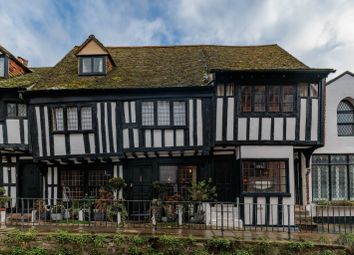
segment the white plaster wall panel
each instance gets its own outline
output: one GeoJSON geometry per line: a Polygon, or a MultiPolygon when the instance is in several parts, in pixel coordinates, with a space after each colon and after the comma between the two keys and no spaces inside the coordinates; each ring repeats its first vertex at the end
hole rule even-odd
{"type": "Polygon", "coordinates": [[[174,135],[173,130],[169,129],[166,129],[165,132],[165,146],[168,147],[173,147],[174,145],[174,135]]]}
{"type": "Polygon", "coordinates": [[[276,197],[271,197],[270,199],[269,216],[270,214],[269,224],[272,225],[277,225],[278,223],[278,198],[276,197]]]}
{"type": "Polygon", "coordinates": [[[257,211],[256,209],[257,217],[257,225],[265,225],[265,217],[266,205],[266,201],[265,197],[258,197],[257,200],[257,211]]]}
{"type": "Polygon", "coordinates": [[[227,128],[226,137],[227,141],[233,141],[234,137],[234,119],[235,115],[234,110],[234,98],[230,97],[231,98],[228,98],[227,118],[227,128]]]}
{"type": "Polygon", "coordinates": [[[296,123],[296,118],[286,118],[286,140],[291,141],[295,140],[296,123]]]}
{"type": "Polygon", "coordinates": [[[8,119],[6,120],[8,139],[8,143],[11,144],[17,144],[21,143],[20,132],[20,126],[19,119],[8,119]]]}
{"type": "Polygon", "coordinates": [[[139,138],[138,129],[134,128],[133,131],[134,146],[136,148],[140,147],[139,146],[139,138]]]}
{"type": "Polygon", "coordinates": [[[49,122],[48,108],[46,105],[44,108],[44,116],[45,132],[46,146],[47,156],[51,155],[50,154],[50,141],[49,137],[50,133],[49,128],[49,124],[48,120],[49,122]]]}
{"type": "Polygon", "coordinates": [[[194,141],[193,137],[194,131],[194,124],[193,120],[194,122],[193,109],[193,100],[189,100],[189,140],[190,146],[194,146],[194,141]]]}
{"type": "Polygon", "coordinates": [[[93,154],[95,153],[95,145],[96,147],[95,142],[95,134],[91,133],[90,135],[89,133],[89,139],[90,149],[90,153],[93,154]]]}
{"type": "Polygon", "coordinates": [[[338,136],[337,129],[337,109],[338,105],[343,99],[347,99],[354,104],[354,77],[348,74],[346,74],[332,83],[328,84],[326,87],[326,97],[325,126],[325,146],[318,149],[314,152],[319,154],[326,153],[354,153],[354,136],[338,136]]]}
{"type": "Polygon", "coordinates": [[[123,148],[129,148],[130,145],[129,140],[129,130],[127,129],[123,129],[123,148]]]}
{"type": "MultiPolygon", "coordinates": [[[[24,142],[26,144],[28,144],[28,120],[26,119],[24,119],[24,142]]],[[[2,130],[1,127],[0,130],[2,130]]],[[[2,136],[2,135],[0,136],[1,138],[2,136]]],[[[1,140],[0,142],[1,144],[1,140]]],[[[49,146],[48,148],[50,148],[49,146]]]]}
{"type": "Polygon", "coordinates": [[[77,155],[81,154],[85,154],[84,142],[83,135],[84,134],[71,134],[69,135],[70,145],[70,154],[77,155]]]}
{"type": "Polygon", "coordinates": [[[126,123],[130,123],[130,119],[129,108],[129,102],[125,102],[123,103],[124,113],[124,122],[126,123]]]}
{"type": "Polygon", "coordinates": [[[116,104],[117,103],[113,102],[111,104],[111,111],[112,127],[112,132],[113,138],[112,136],[113,142],[113,146],[114,152],[117,152],[117,134],[116,117],[116,104]]]}
{"type": "Polygon", "coordinates": [[[311,127],[311,140],[313,141],[317,141],[318,139],[318,112],[319,114],[318,107],[318,99],[312,99],[312,110],[311,127]]]}
{"type": "Polygon", "coordinates": [[[222,122],[223,116],[223,99],[221,98],[217,98],[216,107],[216,141],[221,141],[222,139],[222,126],[223,120],[222,122]]]}
{"type": "Polygon", "coordinates": [[[145,147],[150,148],[152,146],[151,135],[151,131],[150,129],[146,129],[145,132],[145,147]]]}
{"type": "Polygon", "coordinates": [[[299,135],[299,139],[302,141],[304,141],[306,137],[305,138],[306,132],[306,122],[307,116],[306,118],[307,106],[307,99],[301,99],[300,108],[300,123],[299,128],[300,126],[299,135]]]}
{"type": "Polygon", "coordinates": [[[247,139],[247,118],[238,118],[238,140],[243,141],[247,139]]]}
{"type": "Polygon", "coordinates": [[[197,102],[197,145],[199,146],[203,145],[203,126],[202,109],[202,101],[201,99],[197,99],[196,104],[197,102]]]}
{"type": "Polygon", "coordinates": [[[184,130],[182,129],[177,129],[176,132],[176,146],[184,146],[184,130]]]}
{"type": "Polygon", "coordinates": [[[131,118],[131,122],[134,123],[136,122],[136,105],[135,101],[131,101],[130,104],[130,110],[131,118]]]}
{"type": "Polygon", "coordinates": [[[108,121],[108,108],[107,103],[104,103],[104,114],[105,118],[104,120],[105,126],[105,130],[106,146],[106,150],[109,154],[110,152],[110,137],[108,121]]]}
{"type": "Polygon", "coordinates": [[[294,225],[294,203],[293,199],[285,198],[283,200],[283,225],[287,226],[290,225],[290,226],[294,225]]]}
{"type": "Polygon", "coordinates": [[[154,147],[162,147],[162,143],[161,130],[153,130],[154,143],[153,144],[154,147]]]}
{"type": "Polygon", "coordinates": [[[3,144],[4,143],[3,130],[3,125],[0,125],[0,144],[3,144]]]}
{"type": "Polygon", "coordinates": [[[54,153],[54,155],[65,155],[66,153],[65,139],[65,135],[61,134],[56,134],[54,135],[53,135],[54,153]]]}
{"type": "Polygon", "coordinates": [[[284,139],[283,132],[283,118],[274,118],[274,140],[276,141],[280,141],[284,139]]]}
{"type": "Polygon", "coordinates": [[[244,224],[247,225],[253,224],[253,198],[251,197],[245,197],[244,200],[244,224]]]}
{"type": "Polygon", "coordinates": [[[262,124],[261,139],[264,140],[270,140],[271,138],[271,118],[262,118],[262,124]]]}
{"type": "Polygon", "coordinates": [[[259,118],[250,118],[250,125],[249,130],[250,128],[249,135],[249,140],[258,140],[259,124],[259,118]]]}
{"type": "Polygon", "coordinates": [[[43,156],[42,138],[41,133],[42,132],[41,127],[40,110],[39,106],[36,106],[35,108],[36,118],[37,130],[38,144],[39,152],[39,156],[43,156]]]}
{"type": "Polygon", "coordinates": [[[102,139],[102,135],[101,118],[101,104],[99,103],[97,103],[97,115],[98,129],[99,151],[101,154],[103,151],[103,147],[102,143],[103,143],[102,139]]]}

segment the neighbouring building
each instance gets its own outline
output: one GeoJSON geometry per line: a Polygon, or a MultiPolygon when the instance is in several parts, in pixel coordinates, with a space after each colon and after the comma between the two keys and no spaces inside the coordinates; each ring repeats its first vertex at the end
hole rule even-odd
{"type": "MultiPolygon", "coordinates": [[[[148,200],[152,198],[151,183],[157,180],[171,184],[173,192],[184,198],[191,183],[202,180],[210,180],[217,186],[218,201],[238,201],[252,205],[242,208],[241,216],[246,224],[257,224],[266,222],[278,225],[283,220],[277,207],[260,211],[255,204],[302,204],[311,202],[310,178],[309,173],[311,156],[315,150],[324,145],[325,133],[324,125],[326,76],[334,70],[311,68],[301,62],[277,45],[249,46],[227,46],[205,45],[133,47],[106,47],[91,35],[81,46],[75,46],[54,67],[42,69],[29,69],[25,64],[0,47],[0,65],[1,77],[0,126],[1,161],[0,181],[13,198],[13,206],[19,197],[48,199],[48,203],[64,196],[70,199],[82,198],[86,195],[97,196],[98,189],[112,176],[122,176],[128,185],[120,196],[132,200],[148,200]],[[16,65],[16,72],[11,72],[11,65],[16,65]]],[[[335,83],[328,87],[337,91],[335,83]]]]}
{"type": "Polygon", "coordinates": [[[327,200],[354,200],[354,74],[347,71],[331,80],[327,84],[326,88],[327,94],[325,100],[326,111],[325,114],[325,146],[316,150],[312,158],[312,201],[327,200]]]}

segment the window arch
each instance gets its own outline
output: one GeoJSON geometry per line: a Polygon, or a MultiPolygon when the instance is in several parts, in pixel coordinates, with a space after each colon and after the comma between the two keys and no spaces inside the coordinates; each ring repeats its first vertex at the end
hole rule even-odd
{"type": "Polygon", "coordinates": [[[347,100],[342,100],[339,104],[337,108],[337,127],[338,135],[341,136],[354,136],[354,106],[347,100]]]}

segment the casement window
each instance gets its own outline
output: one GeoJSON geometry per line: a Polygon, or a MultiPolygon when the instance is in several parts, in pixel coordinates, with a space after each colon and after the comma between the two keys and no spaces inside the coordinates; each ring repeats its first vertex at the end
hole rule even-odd
{"type": "Polygon", "coordinates": [[[287,161],[283,160],[246,160],[242,162],[243,178],[243,192],[254,193],[284,193],[288,192],[288,188],[287,179],[288,170],[287,161]]]}
{"type": "Polygon", "coordinates": [[[59,132],[68,131],[88,131],[93,129],[92,107],[85,106],[80,108],[70,106],[72,107],[56,107],[52,108],[52,115],[53,131],[59,132]],[[66,119],[64,116],[65,113],[66,119]],[[79,121],[80,118],[81,124],[79,121]]]}
{"type": "Polygon", "coordinates": [[[93,169],[85,170],[81,169],[81,170],[66,169],[62,169],[60,173],[61,187],[63,195],[63,199],[70,199],[68,200],[77,199],[81,199],[86,196],[93,197],[98,197],[99,193],[99,189],[107,184],[112,175],[111,171],[101,170],[91,170],[93,169]]]}
{"type": "Polygon", "coordinates": [[[142,102],[141,106],[142,108],[141,113],[142,111],[142,125],[145,126],[154,126],[154,125],[163,127],[171,126],[172,124],[176,126],[182,126],[186,125],[186,102],[182,101],[173,101],[175,102],[167,101],[158,101],[156,102],[142,102]],[[156,107],[156,112],[157,116],[155,121],[155,109],[156,107]]]}
{"type": "Polygon", "coordinates": [[[291,85],[273,86],[257,85],[253,86],[249,85],[247,86],[241,86],[240,89],[241,113],[246,113],[266,113],[264,112],[273,113],[290,113],[294,112],[295,108],[295,98],[296,94],[295,90],[295,86],[291,85]]]}
{"type": "Polygon", "coordinates": [[[5,77],[5,58],[0,56],[0,77],[5,77]]]}
{"type": "Polygon", "coordinates": [[[299,85],[299,89],[300,97],[309,97],[309,96],[313,98],[317,98],[319,94],[319,85],[316,83],[309,83],[311,84],[305,83],[300,83],[299,85]]]}
{"type": "Polygon", "coordinates": [[[216,93],[218,97],[229,97],[234,96],[234,84],[232,83],[228,83],[226,84],[218,84],[216,87],[216,93]]]}
{"type": "Polygon", "coordinates": [[[169,101],[158,101],[157,104],[157,114],[158,118],[157,121],[159,126],[165,126],[170,125],[170,105],[169,101]]]}
{"type": "Polygon", "coordinates": [[[92,108],[90,107],[82,107],[81,110],[81,129],[84,130],[91,130],[93,129],[92,118],[92,108]]]}
{"type": "Polygon", "coordinates": [[[78,109],[75,107],[68,107],[67,110],[67,128],[69,131],[78,130],[78,109]]]}
{"type": "Polygon", "coordinates": [[[192,183],[196,181],[196,175],[197,167],[195,166],[183,165],[179,166],[175,165],[160,165],[159,168],[159,181],[169,185],[169,189],[165,195],[177,195],[184,199],[188,199],[188,191],[192,184],[192,183]]]}
{"type": "Polygon", "coordinates": [[[340,154],[334,155],[313,155],[312,160],[312,191],[313,201],[326,200],[354,200],[354,155],[340,154]]]}
{"type": "Polygon", "coordinates": [[[254,111],[257,112],[265,112],[266,110],[266,96],[265,91],[266,93],[266,87],[264,86],[255,86],[255,94],[254,99],[255,103],[254,104],[254,111]]]}
{"type": "Polygon", "coordinates": [[[339,104],[337,108],[337,130],[338,136],[354,136],[354,107],[350,102],[346,100],[342,100],[339,104]]]}
{"type": "Polygon", "coordinates": [[[7,103],[7,117],[10,118],[23,117],[27,117],[27,108],[26,104],[18,103],[7,103]]]}
{"type": "Polygon", "coordinates": [[[63,108],[59,107],[52,109],[53,123],[53,131],[64,131],[64,119],[63,108]]]}
{"type": "Polygon", "coordinates": [[[88,57],[90,56],[86,56],[84,57],[80,57],[79,60],[79,74],[82,75],[104,75],[106,72],[106,57],[104,56],[96,56],[88,57]]]}

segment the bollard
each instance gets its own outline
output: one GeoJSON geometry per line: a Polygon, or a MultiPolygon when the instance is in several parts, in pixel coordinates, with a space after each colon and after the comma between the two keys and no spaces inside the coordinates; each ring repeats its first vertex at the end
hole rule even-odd
{"type": "Polygon", "coordinates": [[[183,222],[183,210],[182,205],[177,205],[178,209],[178,225],[181,226],[182,226],[183,222]]]}
{"type": "Polygon", "coordinates": [[[78,216],[79,220],[80,221],[84,221],[84,214],[83,210],[79,210],[78,216]]]}
{"type": "Polygon", "coordinates": [[[121,223],[121,212],[117,212],[117,224],[120,225],[121,223]]]}

